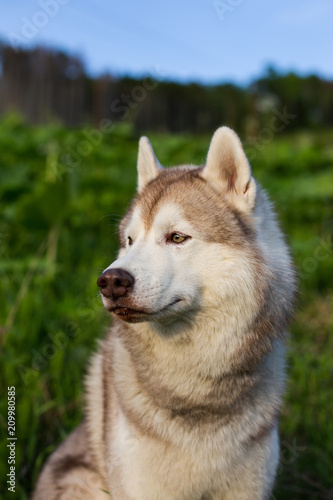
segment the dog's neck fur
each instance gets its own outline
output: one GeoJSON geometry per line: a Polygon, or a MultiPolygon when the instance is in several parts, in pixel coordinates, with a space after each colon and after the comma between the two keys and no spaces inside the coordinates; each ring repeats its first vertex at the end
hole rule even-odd
{"type": "MultiPolygon", "coordinates": [[[[224,335],[220,325],[216,320],[209,325],[206,320],[205,331],[201,327],[200,322],[196,321],[196,327],[183,334],[176,334],[174,338],[167,338],[158,334],[155,327],[149,323],[121,326],[113,329],[110,339],[114,353],[112,363],[113,379],[115,386],[128,384],[149,399],[149,407],[154,406],[156,411],[167,411],[189,424],[194,420],[202,422],[216,420],[224,423],[239,411],[239,403],[246,398],[254,398],[260,382],[262,390],[263,379],[272,381],[273,376],[281,379],[283,370],[278,374],[272,372],[272,360],[279,349],[278,342],[266,344],[266,348],[259,352],[255,345],[257,338],[255,332],[247,332],[247,340],[244,345],[244,338],[237,340],[238,335],[234,332],[230,335],[224,335]],[[207,342],[215,344],[214,357],[204,347],[207,342]],[[117,358],[122,359],[121,365],[117,363],[117,358]],[[206,351],[211,355],[207,359],[206,351]]],[[[122,391],[123,405],[124,411],[133,414],[136,410],[143,411],[134,403],[135,399],[128,391],[122,391]]]]}

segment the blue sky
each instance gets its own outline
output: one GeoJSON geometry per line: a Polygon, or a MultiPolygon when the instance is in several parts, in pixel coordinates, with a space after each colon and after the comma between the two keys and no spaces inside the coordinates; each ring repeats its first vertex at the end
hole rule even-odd
{"type": "Polygon", "coordinates": [[[260,74],[270,62],[282,70],[294,70],[304,74],[314,72],[333,79],[333,0],[182,0],[155,1],[149,0],[134,1],[124,0],[12,0],[0,0],[0,38],[25,47],[42,43],[68,50],[83,57],[89,72],[97,74],[107,71],[117,74],[129,73],[139,75],[148,71],[158,71],[166,77],[183,81],[193,80],[211,82],[230,80],[240,83],[246,83],[260,74]]]}

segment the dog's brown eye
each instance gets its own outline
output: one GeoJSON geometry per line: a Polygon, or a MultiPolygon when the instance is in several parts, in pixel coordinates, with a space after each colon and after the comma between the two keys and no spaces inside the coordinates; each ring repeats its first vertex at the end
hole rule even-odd
{"type": "Polygon", "coordinates": [[[186,240],[186,237],[178,233],[172,233],[169,238],[169,241],[171,241],[175,243],[181,243],[186,240]]]}
{"type": "Polygon", "coordinates": [[[133,241],[131,237],[129,235],[128,238],[128,244],[131,246],[133,243],[133,241]]]}

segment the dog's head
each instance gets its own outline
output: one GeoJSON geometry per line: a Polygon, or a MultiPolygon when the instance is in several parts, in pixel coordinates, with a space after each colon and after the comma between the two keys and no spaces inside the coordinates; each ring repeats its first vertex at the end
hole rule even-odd
{"type": "Polygon", "coordinates": [[[251,170],[238,136],[227,127],[222,127],[213,135],[205,167],[185,166],[163,169],[159,163],[147,138],[140,138],[138,164],[138,195],[120,225],[120,241],[121,247],[118,258],[101,275],[98,280],[104,306],[118,317],[128,322],[149,321],[167,325],[189,321],[195,314],[210,318],[222,313],[228,322],[239,315],[246,320],[255,317],[272,280],[272,272],[264,257],[264,249],[281,243],[278,232],[273,231],[264,239],[265,213],[258,214],[256,208],[264,199],[251,174],[251,170]]]}

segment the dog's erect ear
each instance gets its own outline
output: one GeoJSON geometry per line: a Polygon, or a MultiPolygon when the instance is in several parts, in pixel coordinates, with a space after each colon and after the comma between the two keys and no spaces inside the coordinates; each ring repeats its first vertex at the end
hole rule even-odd
{"type": "Polygon", "coordinates": [[[240,140],[236,133],[228,127],[222,127],[217,130],[213,136],[208,153],[206,165],[203,170],[202,176],[218,191],[222,193],[237,208],[243,211],[248,211],[252,209],[255,203],[256,187],[255,182],[251,174],[251,169],[240,140]]]}
{"type": "Polygon", "coordinates": [[[152,147],[148,138],[144,136],[140,138],[139,145],[138,160],[137,164],[138,174],[138,192],[141,192],[146,185],[152,180],[157,177],[158,173],[162,168],[155,155],[152,147]]]}

